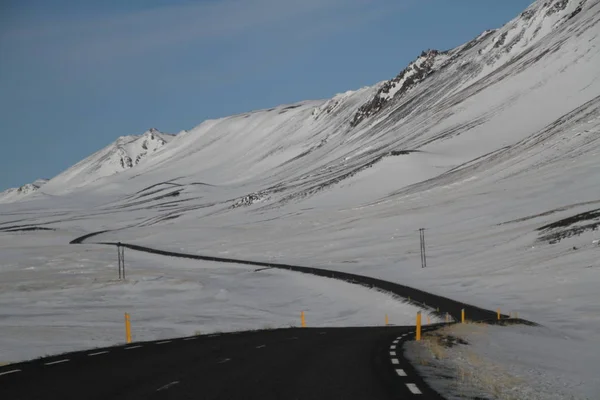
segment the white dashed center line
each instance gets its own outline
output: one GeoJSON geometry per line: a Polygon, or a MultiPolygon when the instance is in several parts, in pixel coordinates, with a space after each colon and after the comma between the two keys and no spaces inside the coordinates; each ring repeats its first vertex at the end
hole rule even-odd
{"type": "Polygon", "coordinates": [[[399,364],[399,360],[395,358],[392,358],[391,360],[393,365],[394,363],[395,365],[399,364]]]}
{"type": "Polygon", "coordinates": [[[227,362],[231,360],[232,359],[227,358],[218,362],[219,364],[227,362]]]}
{"type": "Polygon", "coordinates": [[[256,346],[257,349],[263,348],[267,346],[265,345],[259,345],[261,346],[256,346]]]}
{"type": "Polygon", "coordinates": [[[390,351],[390,356],[396,356],[396,352],[394,351],[390,351]]]}
{"type": "Polygon", "coordinates": [[[191,337],[183,339],[185,341],[198,339],[198,337],[191,337]]]}
{"type": "Polygon", "coordinates": [[[422,394],[422,393],[414,383],[407,383],[406,385],[411,392],[411,393],[416,394],[422,394]]]}
{"type": "Polygon", "coordinates": [[[206,336],[208,337],[213,337],[220,336],[220,334],[212,334],[210,335],[206,336]]]}
{"type": "Polygon", "coordinates": [[[125,350],[135,349],[137,348],[141,348],[142,346],[143,345],[138,345],[136,346],[126,347],[125,350]]]}
{"type": "Polygon", "coordinates": [[[165,341],[158,342],[156,343],[157,345],[171,343],[171,340],[167,340],[165,341]]]}
{"type": "Polygon", "coordinates": [[[46,363],[43,365],[53,365],[61,363],[67,362],[70,360],[68,359],[65,359],[56,361],[52,362],[46,363]]]}
{"type": "Polygon", "coordinates": [[[391,351],[392,350],[395,350],[396,349],[396,345],[394,344],[390,346],[391,351]]]}
{"type": "Polygon", "coordinates": [[[109,351],[99,351],[101,352],[97,352],[88,354],[88,356],[95,356],[109,353],[109,351]]]}
{"type": "Polygon", "coordinates": [[[407,376],[406,372],[402,369],[396,369],[396,372],[398,376],[405,377],[407,376]]]}
{"type": "Polygon", "coordinates": [[[22,371],[18,369],[14,369],[16,370],[12,370],[3,372],[0,373],[0,377],[2,375],[6,375],[22,371]]]}
{"type": "Polygon", "coordinates": [[[179,383],[179,381],[176,381],[172,382],[168,384],[163,386],[156,390],[159,391],[164,390],[179,383]]]}
{"type": "Polygon", "coordinates": [[[399,340],[397,339],[392,342],[395,344],[397,344],[399,340]]]}

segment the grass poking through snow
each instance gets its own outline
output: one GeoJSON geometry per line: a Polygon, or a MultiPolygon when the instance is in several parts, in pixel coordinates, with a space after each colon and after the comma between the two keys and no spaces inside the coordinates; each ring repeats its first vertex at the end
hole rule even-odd
{"type": "Polygon", "coordinates": [[[466,323],[446,326],[435,331],[424,333],[420,342],[413,341],[405,344],[405,354],[436,390],[445,394],[449,399],[506,400],[565,398],[564,396],[558,397],[548,397],[548,393],[541,393],[535,390],[535,386],[522,377],[512,374],[505,365],[500,365],[484,355],[478,354],[477,349],[469,344],[480,336],[488,337],[490,329],[488,325],[477,323],[466,323]]]}

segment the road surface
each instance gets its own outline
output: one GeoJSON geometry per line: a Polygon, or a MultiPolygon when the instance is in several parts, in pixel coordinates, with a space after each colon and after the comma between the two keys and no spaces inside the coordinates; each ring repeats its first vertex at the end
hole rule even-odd
{"type": "Polygon", "coordinates": [[[301,328],[208,335],[141,343],[73,353],[0,367],[0,399],[103,399],[264,399],[345,399],[442,399],[426,386],[402,354],[402,342],[414,339],[414,327],[374,327],[370,328],[301,328]]]}

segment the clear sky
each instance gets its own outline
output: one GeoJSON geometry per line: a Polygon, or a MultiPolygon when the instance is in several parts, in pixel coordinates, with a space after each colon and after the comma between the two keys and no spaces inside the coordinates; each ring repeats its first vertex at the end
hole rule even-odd
{"type": "Polygon", "coordinates": [[[139,134],[152,127],[171,133],[192,128],[206,119],[308,99],[328,98],[338,93],[392,78],[425,49],[448,49],[468,41],[486,29],[500,27],[525,9],[532,0],[103,0],[0,0],[0,190],[28,183],[40,177],[50,178],[123,135],[139,134]]]}

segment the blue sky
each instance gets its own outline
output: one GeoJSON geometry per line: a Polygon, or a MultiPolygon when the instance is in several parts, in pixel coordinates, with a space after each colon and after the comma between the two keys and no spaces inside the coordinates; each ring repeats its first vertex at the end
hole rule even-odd
{"type": "Polygon", "coordinates": [[[308,99],[328,98],[339,92],[354,89],[393,77],[424,50],[431,48],[444,50],[466,42],[484,30],[501,26],[527,7],[533,0],[131,0],[1,0],[0,8],[0,190],[28,183],[40,177],[50,178],[123,135],[139,134],[152,127],[172,133],[191,128],[206,119],[308,99]]]}

